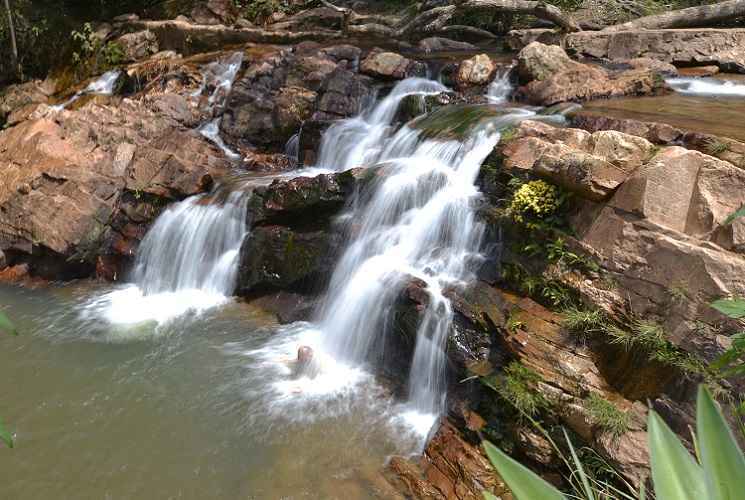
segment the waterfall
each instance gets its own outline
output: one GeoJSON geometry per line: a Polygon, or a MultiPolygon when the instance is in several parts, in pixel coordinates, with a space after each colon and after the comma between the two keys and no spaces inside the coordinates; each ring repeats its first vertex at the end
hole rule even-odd
{"type": "Polygon", "coordinates": [[[494,79],[487,89],[486,97],[488,101],[493,104],[501,104],[507,101],[513,89],[510,79],[513,67],[514,66],[507,66],[499,69],[494,79]]]}
{"type": "Polygon", "coordinates": [[[229,159],[236,161],[242,157],[229,148],[221,138],[220,133],[221,114],[243,61],[243,52],[236,52],[224,60],[215,61],[205,66],[203,70],[203,82],[200,88],[192,94],[193,98],[199,96],[207,89],[212,88],[208,101],[208,107],[209,115],[213,118],[198,128],[199,132],[206,138],[218,146],[229,159]]]}
{"type": "MultiPolygon", "coordinates": [[[[465,284],[470,277],[469,264],[480,259],[479,250],[484,228],[475,216],[473,205],[480,195],[474,184],[482,163],[500,139],[500,130],[535,113],[524,110],[489,110],[488,119],[475,122],[464,138],[430,136],[413,122],[391,135],[391,130],[398,105],[406,95],[437,93],[447,89],[437,82],[412,77],[399,83],[388,96],[360,116],[335,124],[323,135],[319,165],[338,170],[381,163],[385,173],[370,193],[364,193],[346,216],[355,223],[354,235],[340,259],[333,274],[327,296],[318,314],[318,327],[322,332],[322,351],[340,362],[354,366],[364,365],[375,354],[400,291],[413,277],[425,283],[429,302],[419,325],[409,381],[409,405],[412,421],[425,434],[445,407],[445,340],[451,327],[453,314],[450,302],[443,292],[446,288],[465,284]]],[[[490,88],[494,99],[505,100],[511,89],[507,84],[490,88]]]]}
{"type": "Polygon", "coordinates": [[[69,99],[63,103],[50,107],[55,111],[61,111],[84,95],[91,94],[106,95],[110,95],[114,92],[114,87],[121,74],[121,70],[112,70],[105,73],[97,79],[89,83],[84,89],[77,92],[69,99]]]}

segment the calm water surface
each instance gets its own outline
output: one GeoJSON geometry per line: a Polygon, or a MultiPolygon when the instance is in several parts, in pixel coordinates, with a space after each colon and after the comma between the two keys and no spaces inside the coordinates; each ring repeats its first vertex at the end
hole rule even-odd
{"type": "Polygon", "coordinates": [[[281,375],[264,361],[275,353],[263,347],[279,343],[293,349],[292,338],[282,343],[283,332],[264,314],[244,304],[232,303],[195,317],[186,317],[159,328],[152,324],[116,328],[86,312],[89,300],[111,289],[86,284],[32,290],[0,285],[0,307],[13,318],[21,333],[18,337],[0,335],[0,415],[16,437],[16,449],[0,448],[1,497],[11,499],[114,499],[125,498],[152,499],[390,498],[392,494],[379,472],[389,454],[405,451],[401,433],[391,428],[385,398],[370,390],[367,398],[324,400],[322,404],[301,404],[305,397],[275,390],[281,375]],[[337,406],[345,411],[327,411],[337,406]]]}

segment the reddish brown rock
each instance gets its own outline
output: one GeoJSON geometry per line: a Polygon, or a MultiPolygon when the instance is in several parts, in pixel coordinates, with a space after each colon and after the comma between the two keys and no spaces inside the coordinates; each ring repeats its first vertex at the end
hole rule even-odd
{"type": "Polygon", "coordinates": [[[480,54],[460,62],[456,76],[456,85],[461,89],[473,86],[484,86],[490,83],[494,78],[497,67],[488,55],[484,54],[480,54]]]}
{"type": "Polygon", "coordinates": [[[403,79],[412,76],[424,76],[426,69],[423,64],[411,60],[397,53],[384,51],[376,48],[372,50],[368,56],[361,62],[360,68],[360,72],[374,77],[394,79],[403,79]]]}

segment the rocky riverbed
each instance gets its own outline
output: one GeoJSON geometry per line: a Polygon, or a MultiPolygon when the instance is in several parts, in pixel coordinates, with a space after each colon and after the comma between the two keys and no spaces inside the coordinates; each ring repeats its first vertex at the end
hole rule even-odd
{"type": "MultiPolygon", "coordinates": [[[[52,282],[86,279],[129,283],[144,238],[160,215],[192,196],[203,195],[196,204],[227,207],[227,192],[249,192],[240,223],[246,236],[234,251],[235,281],[229,294],[271,313],[282,324],[333,319],[334,304],[327,296],[340,279],[334,270],[349,258],[350,244],[371,233],[365,210],[401,171],[396,154],[414,134],[422,143],[467,144],[485,122],[500,134],[476,167],[475,190],[464,196],[480,243],[459,258],[468,269],[451,281],[433,279],[440,270],[411,265],[397,275],[384,316],[364,320],[379,321],[381,346],[370,363],[389,397],[406,399],[423,325],[431,320],[431,311],[446,304],[450,316],[441,347],[447,397],[421,454],[381,462],[376,492],[384,497],[479,499],[483,489],[511,498],[480,449],[481,438],[489,438],[559,485],[563,464],[547,439],[518,414],[522,411],[540,419],[552,435],[564,427],[634,486],[649,480],[645,422],[650,407],[658,412],[686,439],[694,419],[694,388],[703,381],[719,389],[725,409],[742,395],[742,380],[721,377],[709,366],[728,349],[739,325],[708,306],[716,298],[745,295],[745,219],[730,217],[745,204],[745,146],[742,133],[658,113],[653,115],[608,112],[619,102],[657,102],[681,95],[672,78],[696,74],[718,78],[717,72],[745,72],[745,50],[740,29],[572,33],[561,38],[545,29],[510,33],[511,52],[433,37],[409,47],[312,37],[280,46],[263,30],[258,44],[256,27],[223,23],[225,13],[208,11],[201,18],[152,21],[124,17],[106,35],[124,45],[126,54],[110,92],[98,92],[87,80],[67,89],[55,78],[8,87],[0,95],[0,171],[0,281],[41,288],[52,282]],[[207,78],[231,62],[236,65],[229,77],[207,78]]],[[[742,104],[745,92],[725,96],[698,95],[700,111],[742,104]]],[[[413,185],[458,183],[440,171],[413,181],[413,185]]],[[[292,16],[285,28],[302,26],[303,18],[292,16]]]]}

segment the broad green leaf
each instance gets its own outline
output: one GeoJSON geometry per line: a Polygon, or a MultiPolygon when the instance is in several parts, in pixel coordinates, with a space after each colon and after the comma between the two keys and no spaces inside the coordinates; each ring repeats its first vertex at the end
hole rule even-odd
{"type": "Polygon", "coordinates": [[[593,489],[590,485],[587,475],[582,464],[577,455],[574,447],[565,429],[563,429],[565,439],[569,447],[576,470],[580,477],[587,500],[595,500],[595,497],[593,489]]]}
{"type": "Polygon", "coordinates": [[[485,500],[498,500],[498,498],[494,495],[491,493],[487,491],[483,491],[482,494],[485,500]]]}
{"type": "Polygon", "coordinates": [[[740,318],[745,317],[745,300],[740,298],[735,298],[731,299],[720,299],[713,302],[711,306],[729,317],[737,319],[740,318]]]}
{"type": "Polygon", "coordinates": [[[484,446],[487,454],[492,463],[511,490],[517,500],[566,500],[566,497],[555,488],[537,475],[522,465],[505,454],[500,450],[490,443],[485,441],[484,446]]]}
{"type": "Polygon", "coordinates": [[[713,399],[708,391],[702,384],[698,390],[697,413],[697,431],[709,500],[741,500],[745,494],[745,459],[735,440],[732,433],[713,399]]]}
{"type": "Polygon", "coordinates": [[[0,419],[0,440],[4,442],[9,448],[14,448],[14,443],[13,438],[9,431],[4,427],[2,419],[0,419]]]}
{"type": "Polygon", "coordinates": [[[14,335],[17,335],[17,331],[15,327],[8,317],[0,310],[0,330],[5,331],[14,335]]]}
{"type": "Polygon", "coordinates": [[[650,458],[655,494],[658,500],[706,500],[704,485],[704,474],[702,469],[696,462],[677,437],[656,412],[650,410],[648,421],[648,435],[650,458]]]}
{"type": "Polygon", "coordinates": [[[727,225],[731,224],[735,219],[745,216],[745,206],[742,206],[742,207],[730,215],[723,221],[722,225],[726,226],[727,225]]]}

